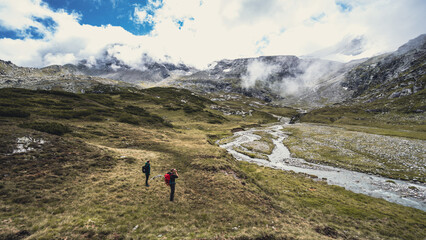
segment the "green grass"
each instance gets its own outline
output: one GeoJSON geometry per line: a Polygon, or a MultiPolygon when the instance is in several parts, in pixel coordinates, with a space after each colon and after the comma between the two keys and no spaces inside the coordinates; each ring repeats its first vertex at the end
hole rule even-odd
{"type": "Polygon", "coordinates": [[[294,157],[299,157],[312,162],[317,162],[357,171],[376,174],[395,179],[414,180],[422,182],[426,181],[425,177],[423,151],[416,152],[415,149],[422,149],[423,144],[421,140],[411,139],[403,139],[378,135],[377,132],[372,130],[376,134],[372,135],[367,131],[354,131],[354,127],[349,126],[341,127],[316,124],[300,124],[287,126],[284,130],[290,133],[289,137],[284,140],[284,142],[294,157]],[[400,141],[410,142],[411,146],[418,146],[412,149],[403,149],[404,152],[400,152],[399,145],[400,141]]]}
{"type": "Polygon", "coordinates": [[[258,152],[254,152],[253,149],[254,148],[247,148],[247,150],[245,150],[239,147],[235,147],[232,149],[236,151],[252,158],[256,158],[268,160],[268,159],[267,155],[258,152]],[[250,151],[247,151],[248,150],[250,151]]]}
{"type": "Polygon", "coordinates": [[[226,151],[211,143],[223,137],[232,135],[232,129],[275,121],[266,110],[259,109],[251,116],[222,116],[220,112],[209,109],[210,100],[194,95],[189,91],[170,88],[158,88],[142,90],[128,89],[105,89],[98,87],[99,94],[74,94],[43,92],[18,89],[0,89],[0,106],[19,106],[31,115],[26,118],[0,116],[0,159],[2,164],[0,170],[0,239],[17,238],[24,236],[28,239],[253,239],[328,239],[332,236],[349,239],[422,239],[426,237],[426,216],[424,212],[344,190],[338,187],[315,181],[304,175],[271,169],[235,160],[226,151]],[[149,188],[145,187],[141,167],[147,159],[151,161],[152,171],[151,176],[163,175],[172,168],[177,168],[180,174],[176,189],[176,201],[171,204],[168,200],[169,188],[165,185],[162,178],[151,180],[149,188]],[[17,125],[34,123],[63,123],[73,131],[60,136],[17,125]],[[89,111],[93,114],[76,118],[63,118],[59,115],[45,113],[54,110],[66,110],[73,111],[89,111]],[[27,152],[12,154],[17,145],[17,139],[25,136],[34,140],[28,145],[33,149],[27,152]],[[140,124],[131,124],[118,121],[124,113],[138,120],[140,124]],[[157,122],[141,121],[145,117],[157,119],[154,115],[173,125],[171,127],[157,122]],[[184,106],[203,109],[199,111],[184,112],[184,106]],[[209,123],[218,118],[222,124],[209,123]]]}
{"type": "Polygon", "coordinates": [[[330,106],[313,110],[302,117],[300,121],[304,122],[319,123],[340,126],[344,126],[347,128],[351,128],[357,131],[365,131],[371,133],[375,133],[383,135],[398,136],[426,140],[426,113],[417,113],[416,110],[426,110],[426,90],[422,90],[411,96],[407,96],[395,99],[382,99],[367,103],[359,103],[355,102],[350,104],[330,106]]]}

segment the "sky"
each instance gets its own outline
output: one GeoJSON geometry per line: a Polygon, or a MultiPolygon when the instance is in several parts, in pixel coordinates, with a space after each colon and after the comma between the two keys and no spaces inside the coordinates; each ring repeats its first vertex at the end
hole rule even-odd
{"type": "Polygon", "coordinates": [[[315,57],[344,62],[376,55],[396,50],[402,44],[426,32],[426,0],[420,0],[0,0],[0,59],[11,61],[19,66],[40,67],[56,64],[77,63],[82,60],[86,60],[87,64],[95,64],[96,60],[106,56],[113,57],[134,68],[143,68],[145,62],[149,59],[162,62],[183,63],[199,68],[204,68],[214,61],[265,55],[295,55],[301,57],[315,57]]]}

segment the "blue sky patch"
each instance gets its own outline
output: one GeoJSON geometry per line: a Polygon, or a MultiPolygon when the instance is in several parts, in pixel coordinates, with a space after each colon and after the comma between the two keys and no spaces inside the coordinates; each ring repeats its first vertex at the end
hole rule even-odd
{"type": "Polygon", "coordinates": [[[263,49],[267,47],[270,43],[270,41],[268,37],[267,36],[263,36],[261,40],[256,41],[256,47],[257,45],[256,53],[262,55],[263,53],[263,49]]]}
{"type": "Polygon", "coordinates": [[[183,20],[182,20],[178,20],[177,23],[180,30],[183,26],[184,22],[183,20]]]}
{"type": "Polygon", "coordinates": [[[47,29],[52,32],[56,30],[57,24],[51,17],[44,18],[34,17],[33,16],[33,20],[42,24],[47,29]]]}
{"type": "Polygon", "coordinates": [[[19,39],[22,40],[27,38],[36,39],[43,39],[45,36],[45,34],[41,32],[38,28],[31,26],[23,30],[14,30],[6,29],[0,26],[0,39],[7,38],[17,40],[15,39],[19,39]]]}
{"type": "Polygon", "coordinates": [[[16,40],[17,39],[21,39],[21,40],[25,38],[22,34],[21,32],[7,29],[3,28],[0,24],[0,39],[7,38],[16,40]]]}
{"type": "MultiPolygon", "coordinates": [[[[177,23],[179,29],[181,30],[185,22],[185,20],[183,19],[179,20],[176,20],[176,24],[177,23]]],[[[192,21],[196,20],[192,17],[188,18],[186,20],[192,21]]]]}
{"type": "Polygon", "coordinates": [[[30,27],[24,30],[24,33],[25,37],[33,39],[43,39],[45,37],[44,33],[40,32],[38,28],[31,26],[30,27]]]}
{"type": "Polygon", "coordinates": [[[46,30],[52,33],[56,32],[57,24],[51,17],[43,18],[32,16],[32,20],[41,24],[46,28],[40,29],[38,27],[34,26],[30,26],[24,29],[9,29],[4,27],[0,25],[0,38],[19,39],[23,40],[24,39],[28,38],[33,39],[43,39],[45,36],[45,32],[46,30]]]}
{"type": "Polygon", "coordinates": [[[336,1],[336,4],[341,12],[348,12],[352,11],[352,7],[348,2],[344,1],[336,1]]]}
{"type": "Polygon", "coordinates": [[[325,13],[321,13],[317,15],[311,17],[311,21],[312,20],[316,22],[318,22],[326,16],[326,15],[325,13]]]}
{"type": "Polygon", "coordinates": [[[154,26],[150,23],[146,22],[142,23],[134,21],[134,16],[135,6],[142,8],[148,5],[148,0],[120,0],[108,1],[84,0],[86,1],[78,0],[69,0],[65,1],[51,0],[44,0],[52,10],[64,9],[67,13],[75,12],[81,14],[80,24],[88,24],[94,26],[110,25],[115,26],[121,26],[126,30],[136,35],[144,35],[148,34],[152,31],[154,26]]]}

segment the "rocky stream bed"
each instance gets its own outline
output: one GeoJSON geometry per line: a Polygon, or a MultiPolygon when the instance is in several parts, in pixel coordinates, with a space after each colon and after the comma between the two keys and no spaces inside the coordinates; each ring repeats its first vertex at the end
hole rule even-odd
{"type": "Polygon", "coordinates": [[[382,198],[388,201],[426,211],[426,184],[392,179],[374,175],[323,165],[311,163],[299,158],[292,158],[288,148],[283,144],[283,140],[288,136],[282,131],[286,124],[279,124],[267,127],[251,129],[234,133],[234,135],[228,139],[223,140],[219,142],[220,146],[225,149],[238,160],[256,163],[256,164],[273,168],[308,174],[317,180],[326,181],[328,184],[341,186],[348,190],[358,193],[366,194],[373,197],[382,198]],[[260,140],[260,136],[255,132],[265,132],[273,136],[273,142],[275,146],[271,154],[264,159],[253,157],[255,153],[243,146],[260,140]]]}

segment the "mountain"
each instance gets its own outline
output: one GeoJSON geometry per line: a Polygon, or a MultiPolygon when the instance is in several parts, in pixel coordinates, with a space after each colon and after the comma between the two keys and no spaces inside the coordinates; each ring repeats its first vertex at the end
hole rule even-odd
{"type": "Polygon", "coordinates": [[[219,61],[211,65],[209,69],[197,72],[188,76],[181,77],[170,83],[175,86],[187,88],[199,92],[214,92],[237,93],[243,94],[247,96],[254,97],[267,101],[271,101],[293,105],[305,105],[308,103],[314,106],[320,106],[324,103],[324,99],[327,99],[326,103],[330,103],[340,102],[346,99],[351,93],[343,88],[340,84],[346,72],[360,62],[354,61],[346,64],[338,62],[318,59],[305,58],[305,59],[294,56],[263,56],[256,58],[249,58],[219,61]]]}
{"type": "Polygon", "coordinates": [[[81,60],[77,65],[69,64],[63,66],[75,74],[79,74],[99,77],[122,81],[125,82],[135,84],[151,84],[159,82],[167,78],[177,76],[182,76],[190,74],[197,69],[181,63],[177,64],[166,62],[161,62],[153,60],[150,56],[144,55],[141,58],[141,63],[131,66],[126,64],[114,56],[112,56],[106,52],[102,57],[94,60],[81,60]]]}
{"type": "Polygon", "coordinates": [[[203,70],[187,76],[183,76],[170,83],[175,86],[187,88],[195,91],[208,93],[213,92],[238,93],[251,97],[255,97],[269,102],[275,100],[283,98],[278,91],[273,91],[272,88],[282,77],[293,77],[302,71],[298,68],[300,63],[300,59],[294,56],[265,56],[267,57],[249,58],[230,60],[221,60],[210,65],[209,69],[203,70]]]}
{"type": "Polygon", "coordinates": [[[377,99],[390,98],[388,99],[411,95],[425,89],[426,81],[425,75],[426,73],[426,34],[423,34],[400,47],[397,51],[379,56],[371,58],[352,69],[346,74],[345,79],[342,83],[342,86],[346,87],[350,90],[354,91],[352,97],[357,98],[361,98],[365,100],[370,101],[377,99]]]}
{"type": "Polygon", "coordinates": [[[340,55],[341,56],[345,57],[346,56],[357,56],[363,53],[364,51],[364,46],[366,42],[366,40],[364,36],[356,36],[358,37],[350,38],[345,38],[341,41],[335,45],[316,51],[306,56],[307,57],[313,58],[317,58],[338,59],[340,55]]]}
{"type": "MultiPolygon", "coordinates": [[[[177,64],[157,61],[147,55],[143,55],[139,64],[130,66],[106,52],[100,59],[84,60],[75,65],[69,64],[62,66],[49,66],[41,69],[31,68],[21,68],[9,62],[1,61],[0,72],[0,87],[22,87],[34,89],[51,89],[55,88],[75,92],[83,91],[100,83],[115,85],[133,85],[146,87],[153,86],[171,86],[188,89],[203,94],[209,94],[236,93],[270,102],[308,109],[316,108],[343,102],[350,103],[352,99],[362,101],[374,101],[378,99],[391,99],[415,94],[425,88],[425,73],[426,33],[400,47],[397,51],[370,58],[343,63],[315,58],[301,58],[294,56],[263,56],[255,58],[245,58],[229,60],[223,60],[212,63],[207,69],[199,70],[181,63],[177,64]]],[[[364,40],[360,37],[341,44],[336,51],[348,54],[361,47],[364,40]]]]}
{"type": "Polygon", "coordinates": [[[78,74],[72,69],[62,66],[54,65],[38,69],[39,68],[31,68],[19,67],[9,61],[0,60],[0,88],[20,88],[44,90],[60,90],[77,93],[80,92],[84,92],[98,89],[100,87],[106,87],[113,89],[121,86],[125,86],[129,87],[134,85],[110,79],[88,76],[89,75],[78,74]]]}
{"type": "MultiPolygon", "coordinates": [[[[214,92],[237,93],[283,104],[310,109],[343,102],[349,103],[353,100],[366,101],[373,101],[379,99],[389,99],[412,95],[420,91],[424,90],[425,86],[426,34],[423,34],[400,47],[397,51],[366,59],[355,60],[347,63],[343,63],[313,58],[299,58],[295,56],[271,56],[219,61],[211,65],[209,69],[176,79],[172,84],[200,92],[214,92]]],[[[337,50],[348,53],[349,49],[358,49],[362,44],[362,38],[351,40],[348,44],[344,44],[337,50]]]]}

